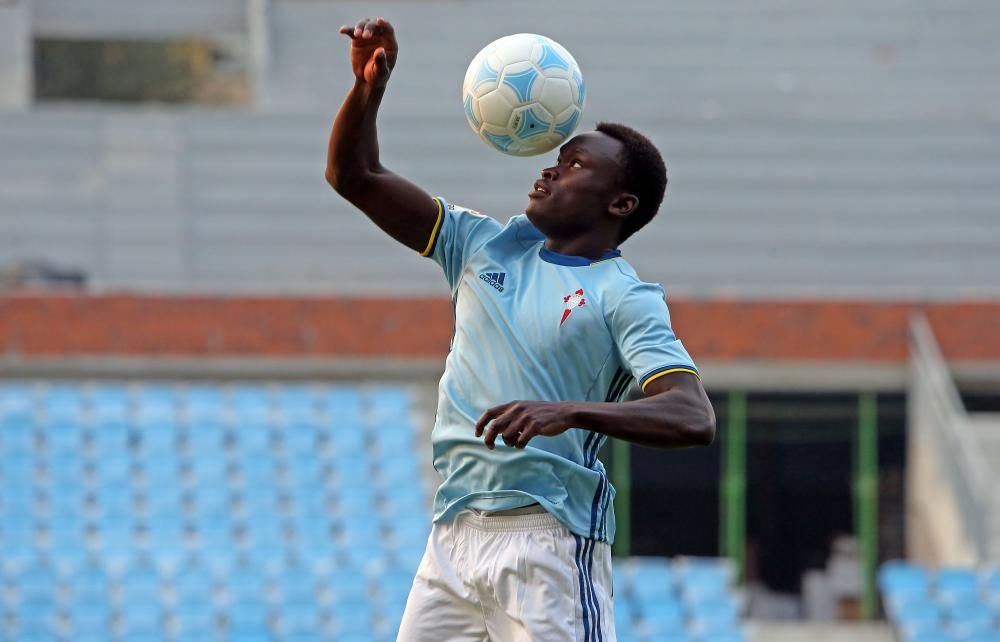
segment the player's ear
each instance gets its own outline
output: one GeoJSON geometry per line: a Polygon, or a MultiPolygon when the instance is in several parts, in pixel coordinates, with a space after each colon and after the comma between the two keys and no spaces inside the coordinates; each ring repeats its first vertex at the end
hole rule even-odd
{"type": "Polygon", "coordinates": [[[637,210],[639,202],[638,197],[633,194],[627,193],[620,193],[610,204],[608,210],[610,214],[623,218],[632,214],[637,210]]]}

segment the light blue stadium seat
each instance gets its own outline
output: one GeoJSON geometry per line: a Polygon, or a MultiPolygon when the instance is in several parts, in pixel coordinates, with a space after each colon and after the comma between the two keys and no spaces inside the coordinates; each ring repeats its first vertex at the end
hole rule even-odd
{"type": "Polygon", "coordinates": [[[208,488],[228,490],[230,482],[225,460],[220,458],[209,456],[203,456],[190,460],[190,478],[186,482],[196,493],[208,488]]]}
{"type": "Polygon", "coordinates": [[[19,600],[13,610],[16,622],[16,628],[18,632],[17,639],[31,640],[33,642],[43,636],[58,634],[58,623],[59,611],[55,594],[44,598],[40,597],[19,600]]]}
{"type": "Polygon", "coordinates": [[[81,459],[80,452],[83,446],[86,435],[82,422],[75,420],[64,420],[66,421],[50,422],[45,432],[46,448],[47,452],[54,452],[71,454],[81,459]]]}
{"type": "Polygon", "coordinates": [[[162,632],[164,621],[164,611],[158,597],[154,600],[146,600],[128,595],[119,607],[118,612],[122,628],[126,633],[134,635],[158,635],[162,632]]]}
{"type": "Polygon", "coordinates": [[[4,453],[3,461],[12,461],[16,459],[15,454],[20,455],[35,451],[36,431],[34,422],[31,417],[23,417],[12,415],[0,415],[0,452],[4,453]]]}
{"type": "Polygon", "coordinates": [[[367,387],[364,391],[362,401],[368,408],[369,413],[373,415],[376,420],[390,418],[407,417],[411,406],[411,396],[408,390],[401,386],[387,385],[367,387]]]}
{"type": "Polygon", "coordinates": [[[326,636],[319,632],[309,632],[305,633],[285,633],[276,638],[278,642],[321,642],[326,639],[326,636]]]}
{"type": "Polygon", "coordinates": [[[215,580],[209,570],[196,558],[190,558],[180,565],[177,571],[173,576],[170,583],[174,596],[178,603],[197,602],[209,603],[214,595],[215,580]]]}
{"type": "Polygon", "coordinates": [[[241,564],[232,570],[228,577],[224,578],[226,592],[231,602],[241,602],[246,601],[253,602],[265,599],[266,579],[259,569],[241,564]]]}
{"type": "Polygon", "coordinates": [[[963,640],[963,642],[1000,642],[1000,631],[994,631],[992,632],[987,632],[975,634],[963,640]]]}
{"type": "Polygon", "coordinates": [[[948,604],[962,602],[971,596],[975,596],[978,592],[979,578],[977,572],[970,568],[949,567],[940,569],[934,574],[934,593],[938,599],[948,604]]]}
{"type": "Polygon", "coordinates": [[[348,421],[359,418],[361,411],[361,397],[359,387],[350,385],[337,385],[327,387],[321,394],[321,403],[325,404],[328,413],[334,418],[340,421],[348,421]]]}
{"type": "Polygon", "coordinates": [[[908,634],[904,633],[902,637],[902,642],[955,642],[954,638],[950,635],[943,631],[936,630],[924,631],[912,634],[908,634]]]}
{"type": "Polygon", "coordinates": [[[697,633],[699,637],[720,636],[726,636],[740,633],[740,624],[738,620],[725,618],[715,619],[707,618],[709,619],[695,619],[690,621],[690,630],[697,633]]]}
{"type": "Polygon", "coordinates": [[[903,634],[910,637],[922,633],[936,633],[940,631],[943,623],[943,617],[940,605],[934,602],[918,602],[914,601],[902,604],[896,608],[892,615],[895,623],[903,634]]]}
{"type": "Polygon", "coordinates": [[[980,600],[978,595],[967,595],[965,599],[952,603],[947,609],[948,630],[956,637],[963,639],[976,635],[992,632],[995,627],[996,619],[994,614],[986,603],[980,600]]]}
{"type": "Polygon", "coordinates": [[[189,411],[196,407],[217,408],[221,407],[225,402],[225,400],[222,389],[217,384],[203,383],[189,383],[177,390],[176,401],[185,411],[189,411]]]}
{"type": "Polygon", "coordinates": [[[334,601],[329,608],[330,616],[337,634],[335,639],[340,640],[351,634],[372,634],[372,610],[369,601],[334,601]]]}
{"type": "Polygon", "coordinates": [[[59,579],[54,569],[47,563],[40,559],[36,559],[14,575],[13,580],[14,587],[19,601],[41,601],[50,600],[54,602],[57,598],[59,579]]]}
{"type": "Polygon", "coordinates": [[[904,594],[915,594],[924,595],[928,594],[929,576],[924,568],[916,564],[901,560],[893,560],[882,565],[878,574],[878,583],[881,590],[887,595],[904,594]]]}
{"type": "Polygon", "coordinates": [[[70,628],[73,632],[74,639],[81,635],[103,635],[109,638],[112,624],[112,613],[108,598],[96,599],[79,599],[73,598],[67,602],[67,614],[70,628]]]}
{"type": "Polygon", "coordinates": [[[126,570],[124,574],[116,580],[119,593],[126,603],[159,603],[162,596],[159,572],[155,565],[149,560],[135,560],[126,570]]]}
{"type": "Polygon", "coordinates": [[[241,453],[249,453],[252,458],[260,453],[270,453],[272,449],[272,431],[268,424],[260,421],[248,421],[238,423],[231,432],[237,449],[241,453]]]}
{"type": "Polygon", "coordinates": [[[382,460],[378,470],[379,486],[389,493],[412,490],[423,491],[419,484],[413,483],[419,480],[422,473],[415,456],[411,455],[390,460],[382,460]]]}
{"type": "Polygon", "coordinates": [[[188,425],[184,433],[188,451],[196,457],[213,457],[224,458],[226,451],[226,432],[224,427],[217,423],[203,422],[196,425],[188,425]]]}
{"type": "Polygon", "coordinates": [[[739,616],[735,602],[728,595],[722,597],[701,601],[694,602],[688,604],[688,611],[692,619],[699,620],[727,621],[734,622],[738,620],[739,616]]]}
{"type": "Polygon", "coordinates": [[[269,614],[268,607],[263,598],[257,599],[244,598],[231,603],[227,608],[226,613],[230,634],[254,634],[266,633],[269,627],[269,614]]]}
{"type": "Polygon", "coordinates": [[[112,384],[96,385],[89,390],[89,398],[90,404],[96,416],[103,420],[111,419],[122,420],[126,418],[130,404],[128,391],[124,386],[112,384]]]}
{"type": "Polygon", "coordinates": [[[366,451],[368,438],[363,426],[359,423],[349,422],[335,422],[321,431],[327,435],[331,448],[331,456],[335,459],[340,460],[351,457],[366,451]]]}
{"type": "Polygon", "coordinates": [[[315,601],[285,602],[281,603],[278,610],[278,620],[280,629],[284,635],[318,635],[321,628],[321,618],[319,609],[315,601]]]}
{"type": "Polygon", "coordinates": [[[274,638],[268,633],[254,630],[255,631],[238,631],[231,634],[229,638],[232,642],[273,642],[274,638]]]}
{"type": "Polygon", "coordinates": [[[66,581],[70,603],[85,602],[104,602],[110,598],[110,581],[104,568],[93,559],[86,559],[79,566],[75,568],[66,581]]]}
{"type": "Polygon", "coordinates": [[[178,636],[186,636],[199,637],[203,640],[212,638],[217,628],[218,621],[217,612],[211,601],[211,595],[203,595],[197,598],[192,595],[178,600],[172,609],[174,629],[178,636]]]}
{"type": "Polygon", "coordinates": [[[240,384],[230,388],[226,402],[235,414],[240,417],[269,420],[273,408],[271,390],[268,386],[247,384],[240,384]]]}
{"type": "Polygon", "coordinates": [[[304,424],[300,423],[286,426],[282,432],[282,442],[287,456],[303,456],[315,458],[315,454],[320,444],[319,432],[314,425],[304,424]]]}
{"type": "Polygon", "coordinates": [[[386,550],[384,545],[379,539],[373,539],[366,541],[356,541],[344,547],[344,554],[348,564],[355,568],[366,568],[381,561],[386,555],[386,550]]]}
{"type": "Polygon", "coordinates": [[[673,612],[669,610],[660,611],[644,608],[643,611],[644,616],[642,620],[644,628],[648,634],[654,639],[669,635],[674,635],[685,632],[685,622],[678,612],[673,612]]]}
{"type": "Polygon", "coordinates": [[[358,569],[351,569],[339,566],[328,572],[326,576],[327,586],[331,593],[333,600],[339,603],[345,602],[349,603],[364,602],[368,601],[367,577],[364,572],[358,569]]]}
{"type": "Polygon", "coordinates": [[[746,642],[747,638],[746,634],[738,630],[733,630],[733,631],[714,633],[703,635],[698,638],[697,642],[746,642]]]}

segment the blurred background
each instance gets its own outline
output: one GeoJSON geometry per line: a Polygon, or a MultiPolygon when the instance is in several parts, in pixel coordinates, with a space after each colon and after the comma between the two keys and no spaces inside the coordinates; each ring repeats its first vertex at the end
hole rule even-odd
{"type": "Polygon", "coordinates": [[[650,135],[666,157],[671,181],[660,216],[621,249],[643,278],[665,286],[676,331],[699,364],[718,415],[719,435],[711,448],[667,453],[612,442],[601,455],[617,488],[616,617],[619,640],[684,642],[799,641],[995,642],[1000,636],[1000,221],[1000,5],[989,1],[845,0],[839,3],[601,0],[555,3],[473,0],[342,1],[334,0],[0,0],[0,641],[392,640],[429,527],[429,502],[438,479],[430,466],[429,433],[452,322],[447,286],[436,265],[395,244],[330,190],[323,178],[328,127],[352,80],[341,25],[382,14],[397,27],[401,52],[379,120],[383,162],[431,191],[505,221],[523,210],[529,186],[549,158],[505,158],[479,142],[464,120],[459,92],[466,65],[485,43],[524,30],[549,35],[574,53],[588,85],[583,130],[602,120],[622,121],[650,135]]]}

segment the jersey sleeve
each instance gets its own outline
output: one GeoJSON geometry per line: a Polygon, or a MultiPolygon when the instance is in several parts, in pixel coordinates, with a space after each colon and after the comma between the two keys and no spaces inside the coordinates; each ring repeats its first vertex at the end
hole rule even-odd
{"type": "Polygon", "coordinates": [[[631,372],[643,391],[650,382],[666,374],[674,372],[686,372],[699,376],[695,364],[682,343],[673,332],[663,290],[660,286],[647,283],[639,283],[629,288],[610,314],[610,327],[624,367],[631,372]]]}
{"type": "Polygon", "coordinates": [[[443,198],[435,197],[438,208],[438,218],[427,245],[421,255],[430,257],[443,268],[450,287],[454,290],[470,257],[490,239],[501,231],[503,226],[496,220],[472,210],[450,203],[443,198]]]}

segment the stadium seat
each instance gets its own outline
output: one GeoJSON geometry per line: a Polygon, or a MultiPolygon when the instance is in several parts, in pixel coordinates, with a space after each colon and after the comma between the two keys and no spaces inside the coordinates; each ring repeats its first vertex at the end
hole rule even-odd
{"type": "Polygon", "coordinates": [[[974,597],[978,592],[979,577],[973,569],[967,568],[942,568],[934,575],[934,588],[937,598],[946,603],[954,603],[962,601],[969,597],[974,597]]]}
{"type": "Polygon", "coordinates": [[[192,599],[186,598],[177,602],[174,606],[172,620],[174,633],[179,637],[187,637],[204,640],[214,638],[218,622],[216,611],[211,602],[203,595],[200,599],[192,599]]]}
{"type": "Polygon", "coordinates": [[[89,597],[84,599],[78,598],[71,598],[67,604],[69,628],[73,631],[74,639],[78,636],[85,635],[90,635],[110,637],[110,631],[112,624],[112,614],[109,602],[105,595],[98,598],[89,597]]]}
{"type": "Polygon", "coordinates": [[[989,633],[993,631],[995,623],[995,617],[991,609],[974,594],[966,596],[963,600],[951,603],[947,610],[948,629],[956,638],[965,639],[976,635],[989,633]]]}
{"type": "Polygon", "coordinates": [[[901,560],[895,560],[884,563],[878,574],[878,583],[882,592],[890,596],[905,594],[913,594],[926,595],[929,591],[929,576],[925,569],[917,565],[901,560]]]}
{"type": "Polygon", "coordinates": [[[267,603],[262,599],[255,599],[243,598],[231,603],[226,612],[229,632],[231,636],[241,635],[245,636],[254,635],[265,635],[269,628],[269,617],[267,603]]]}

